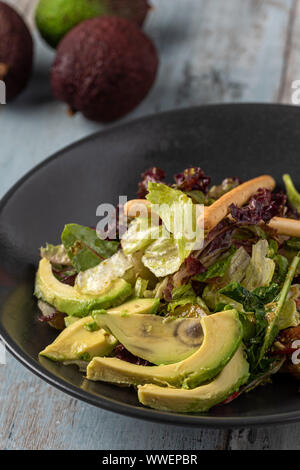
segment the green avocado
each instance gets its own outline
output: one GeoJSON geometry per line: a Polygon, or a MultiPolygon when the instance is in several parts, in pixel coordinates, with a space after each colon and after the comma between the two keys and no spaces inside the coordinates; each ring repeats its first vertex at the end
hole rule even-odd
{"type": "Polygon", "coordinates": [[[65,327],[67,328],[77,321],[81,320],[80,319],[79,317],[69,316],[68,316],[64,318],[65,327]]]}
{"type": "Polygon", "coordinates": [[[139,400],[143,405],[160,410],[190,413],[195,412],[203,412],[223,401],[232,394],[236,392],[249,378],[249,365],[245,358],[242,346],[240,347],[230,361],[212,382],[200,386],[191,390],[179,389],[167,387],[161,387],[151,384],[144,385],[138,387],[138,396],[139,400]]]}
{"type": "Polygon", "coordinates": [[[67,314],[73,316],[81,317],[86,316],[92,311],[98,309],[104,309],[122,304],[132,293],[132,289],[129,283],[121,279],[113,280],[98,296],[87,295],[79,293],[74,287],[64,284],[57,280],[53,274],[51,264],[47,259],[43,258],[40,262],[36,277],[35,288],[35,293],[36,297],[43,300],[53,306],[59,311],[67,314]]]}
{"type": "Polygon", "coordinates": [[[105,358],[95,357],[90,363],[87,369],[87,378],[94,381],[100,380],[121,385],[142,385],[148,383],[153,383],[164,386],[169,385],[177,387],[192,388],[196,387],[202,383],[211,379],[217,375],[230,360],[241,343],[243,331],[238,314],[235,310],[228,310],[200,318],[201,324],[203,330],[204,338],[203,343],[197,351],[186,359],[174,364],[155,366],[143,366],[132,364],[116,358],[105,358]]]}
{"type": "Polygon", "coordinates": [[[99,0],[40,0],[36,8],[35,17],[36,23],[41,35],[46,41],[50,45],[55,48],[62,37],[71,29],[80,22],[99,15],[107,13],[107,8],[105,8],[105,2],[103,7],[99,0]]]}
{"type": "Polygon", "coordinates": [[[94,328],[91,326],[96,324],[91,316],[80,319],[61,332],[54,342],[45,348],[40,354],[52,360],[61,362],[70,361],[89,361],[96,356],[104,356],[110,354],[118,342],[115,338],[104,330],[99,328],[94,328]]]}
{"type": "Polygon", "coordinates": [[[39,0],[35,15],[36,23],[42,37],[46,40],[48,44],[55,48],[60,40],[74,27],[78,24],[87,19],[99,16],[119,16],[132,21],[141,27],[145,19],[150,8],[147,0],[39,0]]]}
{"type": "MultiPolygon", "coordinates": [[[[174,318],[170,317],[166,318],[157,315],[141,314],[133,314],[127,315],[123,313],[114,313],[98,314],[94,311],[93,316],[99,326],[115,336],[124,347],[134,355],[157,365],[165,364],[170,364],[181,361],[190,356],[198,350],[203,341],[203,332],[200,320],[199,318],[174,318]]],[[[156,299],[139,299],[143,301],[156,299]]]]}
{"type": "MultiPolygon", "coordinates": [[[[160,299],[156,298],[137,298],[128,301],[116,307],[111,308],[107,310],[107,314],[112,315],[117,315],[119,314],[126,318],[127,315],[138,314],[154,314],[156,313],[160,303],[160,299]]],[[[104,315],[105,317],[108,316],[102,313],[98,314],[97,310],[93,313],[93,317],[97,318],[104,315]]]]}

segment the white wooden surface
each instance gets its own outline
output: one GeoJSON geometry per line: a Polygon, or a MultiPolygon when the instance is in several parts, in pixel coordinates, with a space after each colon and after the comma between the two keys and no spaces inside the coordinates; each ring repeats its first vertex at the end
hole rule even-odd
{"type": "MultiPolygon", "coordinates": [[[[158,47],[161,60],[160,72],[155,86],[143,104],[125,120],[163,110],[215,102],[243,101],[290,102],[292,81],[300,78],[300,0],[151,0],[155,7],[146,27],[158,47]]],[[[68,397],[34,376],[9,355],[7,366],[0,366],[0,449],[221,449],[300,449],[300,424],[250,430],[193,430],[143,422],[102,411],[68,397]]],[[[52,100],[48,79],[53,53],[38,37],[32,17],[36,0],[7,0],[24,15],[34,32],[36,48],[36,59],[34,75],[26,92],[15,103],[0,107],[0,197],[20,177],[33,166],[58,149],[101,128],[98,124],[88,122],[78,115],[72,119],[67,115],[65,106],[52,100]]]]}

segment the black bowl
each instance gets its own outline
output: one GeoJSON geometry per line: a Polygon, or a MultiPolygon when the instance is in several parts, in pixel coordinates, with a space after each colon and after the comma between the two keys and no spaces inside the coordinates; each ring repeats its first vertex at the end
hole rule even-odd
{"type": "Polygon", "coordinates": [[[241,397],[226,406],[218,406],[206,414],[188,415],[155,411],[139,405],[135,391],[102,383],[87,382],[75,366],[63,366],[46,359],[39,361],[37,353],[53,340],[56,334],[50,327],[37,321],[38,313],[33,293],[34,273],[38,263],[38,248],[46,242],[58,243],[64,223],[74,222],[92,226],[97,224],[96,209],[101,202],[117,203],[119,195],[135,196],[140,173],[152,166],[162,166],[169,177],[191,165],[201,166],[217,183],[227,176],[238,176],[245,180],[267,172],[273,175],[281,186],[281,173],[290,172],[296,184],[300,187],[300,110],[295,107],[275,105],[242,104],[209,106],[166,113],[145,118],[132,123],[97,134],[67,148],[44,162],[29,173],[11,189],[0,203],[0,333],[12,354],[33,372],[51,384],[77,398],[102,408],[140,418],[176,424],[195,426],[240,426],[297,421],[300,417],[300,401],[297,382],[286,376],[275,377],[273,384],[260,388],[241,397]]]}

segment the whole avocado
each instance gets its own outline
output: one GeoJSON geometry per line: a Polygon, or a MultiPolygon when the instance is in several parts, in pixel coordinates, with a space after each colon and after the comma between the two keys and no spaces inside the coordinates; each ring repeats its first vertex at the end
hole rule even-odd
{"type": "Polygon", "coordinates": [[[126,18],[142,26],[144,22],[150,7],[147,0],[40,0],[37,6],[35,15],[36,23],[41,35],[49,45],[55,48],[61,39],[75,26],[84,20],[100,16],[105,16],[114,15],[126,18]]]}
{"type": "Polygon", "coordinates": [[[134,109],[144,98],[154,83],[158,66],[158,59],[155,47],[150,39],[132,22],[122,18],[114,17],[99,17],[82,22],[68,33],[59,44],[56,57],[52,67],[51,76],[52,91],[56,98],[67,103],[73,112],[79,111],[89,119],[101,122],[109,122],[122,117],[134,109]]]}
{"type": "Polygon", "coordinates": [[[33,53],[33,43],[31,35],[26,25],[23,20],[17,12],[5,3],[0,2],[0,80],[4,81],[6,88],[6,98],[8,102],[21,93],[27,84],[32,71],[33,53]]]}

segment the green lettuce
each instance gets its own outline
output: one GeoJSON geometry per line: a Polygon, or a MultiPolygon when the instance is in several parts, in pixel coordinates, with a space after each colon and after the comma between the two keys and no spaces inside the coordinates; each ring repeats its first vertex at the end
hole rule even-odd
{"type": "Polygon", "coordinates": [[[191,282],[182,286],[173,288],[172,291],[172,300],[168,304],[168,312],[173,313],[175,309],[179,306],[183,306],[189,304],[195,305],[199,305],[203,311],[207,314],[209,314],[209,310],[207,306],[200,296],[197,296],[194,291],[191,282]]]}
{"type": "MultiPolygon", "coordinates": [[[[288,298],[292,282],[300,260],[300,252],[294,257],[294,258],[288,270],[284,284],[278,297],[275,302],[271,302],[267,307],[267,315],[268,324],[265,335],[264,341],[260,351],[258,362],[262,361],[262,360],[270,347],[274,341],[280,330],[281,325],[285,323],[287,319],[291,316],[291,312],[292,306],[286,304],[286,301],[291,302],[288,298]]],[[[292,314],[293,317],[293,311],[292,314]]]]}
{"type": "Polygon", "coordinates": [[[275,262],[271,259],[267,257],[269,250],[269,246],[267,240],[259,240],[252,248],[252,255],[250,263],[247,269],[245,278],[242,283],[244,287],[250,291],[252,291],[258,287],[268,286],[271,282],[275,271],[275,262]]]}
{"type": "Polygon", "coordinates": [[[133,220],[130,224],[127,231],[124,234],[121,240],[121,244],[123,251],[126,255],[132,254],[138,251],[144,251],[154,240],[158,239],[162,231],[162,227],[158,225],[152,225],[150,219],[146,218],[138,217],[133,220]]]}
{"type": "Polygon", "coordinates": [[[96,266],[87,270],[79,272],[75,282],[75,288],[82,293],[92,295],[97,295],[107,288],[111,282],[119,278],[123,278],[128,281],[132,280],[127,277],[129,273],[133,272],[133,262],[131,257],[127,256],[120,250],[112,256],[96,266]]]}
{"type": "Polygon", "coordinates": [[[197,207],[187,195],[181,191],[170,187],[160,183],[154,183],[150,182],[148,185],[148,193],[146,197],[154,207],[154,212],[158,214],[167,230],[172,233],[178,247],[178,257],[183,260],[187,258],[195,246],[196,241],[201,243],[203,240],[203,235],[197,224],[197,207]]]}
{"type": "Polygon", "coordinates": [[[276,265],[274,275],[272,281],[273,282],[280,284],[284,282],[288,269],[289,263],[287,258],[286,257],[279,254],[277,254],[273,257],[273,261],[274,259],[276,265]]]}
{"type": "Polygon", "coordinates": [[[191,283],[188,283],[178,287],[174,287],[172,290],[172,298],[173,300],[177,300],[187,296],[195,296],[195,293],[192,287],[191,283]]]}
{"type": "Polygon", "coordinates": [[[236,251],[234,247],[230,250],[230,254],[226,256],[220,260],[216,261],[215,263],[208,267],[208,268],[204,273],[200,273],[193,278],[198,281],[203,282],[207,280],[207,279],[211,279],[217,277],[223,277],[228,270],[233,256],[235,252],[236,251]]]}
{"type": "Polygon", "coordinates": [[[284,246],[287,249],[293,251],[299,251],[300,249],[300,238],[296,237],[291,237],[291,238],[285,241],[284,246]]]}
{"type": "Polygon", "coordinates": [[[135,296],[139,298],[143,298],[148,286],[149,281],[141,278],[142,277],[138,277],[136,281],[134,290],[135,292],[135,296]]]}
{"type": "Polygon", "coordinates": [[[276,296],[278,292],[278,285],[273,285],[266,287],[262,287],[251,292],[238,283],[234,282],[223,288],[218,292],[234,300],[242,305],[242,310],[239,310],[241,322],[242,322],[244,331],[244,342],[246,347],[247,357],[252,374],[256,371],[259,359],[261,347],[263,342],[268,323],[266,317],[265,303],[276,296]]]}
{"type": "Polygon", "coordinates": [[[177,271],[183,262],[185,258],[184,254],[179,251],[177,241],[171,236],[169,237],[162,237],[157,240],[150,245],[146,250],[142,258],[143,264],[157,277],[164,277],[177,271]]]}
{"type": "Polygon", "coordinates": [[[88,227],[86,227],[76,224],[70,224],[66,225],[62,234],[62,241],[68,256],[77,272],[84,271],[100,264],[103,260],[108,258],[115,254],[119,247],[119,242],[103,240],[99,238],[96,231],[88,227]]]}
{"type": "Polygon", "coordinates": [[[234,309],[241,311],[243,310],[242,304],[241,304],[226,296],[219,292],[220,286],[217,284],[208,284],[204,289],[202,296],[205,302],[211,311],[222,311],[226,305],[230,305],[234,309]]]}
{"type": "Polygon", "coordinates": [[[284,304],[281,311],[278,321],[278,326],[279,330],[281,330],[292,327],[295,327],[299,325],[299,314],[297,310],[296,303],[293,299],[288,299],[284,304]]]}
{"type": "Polygon", "coordinates": [[[285,174],[283,175],[283,179],[285,186],[287,195],[290,205],[300,213],[300,195],[298,191],[297,191],[289,174],[285,174]]]}
{"type": "Polygon", "coordinates": [[[45,247],[41,247],[40,252],[41,257],[47,259],[53,264],[67,266],[72,266],[69,256],[68,256],[66,251],[64,245],[52,245],[47,243],[45,247]]]}
{"type": "Polygon", "coordinates": [[[241,282],[244,278],[248,267],[250,263],[250,257],[244,248],[240,247],[233,255],[230,260],[229,266],[227,271],[224,277],[224,282],[228,283],[233,282],[241,282]]]}
{"type": "Polygon", "coordinates": [[[199,306],[203,312],[203,314],[208,314],[210,313],[208,308],[204,301],[198,296],[187,296],[177,300],[172,300],[172,301],[168,303],[168,307],[167,308],[169,313],[174,313],[175,309],[180,306],[184,306],[189,304],[194,305],[199,305],[199,306]]]}

